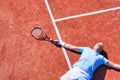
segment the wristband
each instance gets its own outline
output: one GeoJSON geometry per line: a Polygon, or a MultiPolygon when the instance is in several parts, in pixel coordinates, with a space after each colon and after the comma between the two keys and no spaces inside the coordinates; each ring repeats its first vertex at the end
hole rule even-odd
{"type": "Polygon", "coordinates": [[[64,47],[65,43],[63,42],[59,42],[59,44],[62,46],[60,47],[64,47]]]}

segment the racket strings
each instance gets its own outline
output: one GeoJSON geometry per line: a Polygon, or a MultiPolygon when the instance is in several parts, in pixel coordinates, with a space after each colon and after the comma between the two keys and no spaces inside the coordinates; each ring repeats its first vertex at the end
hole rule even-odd
{"type": "Polygon", "coordinates": [[[46,35],[44,32],[39,35],[39,39],[41,39],[45,40],[47,36],[46,35]]]}

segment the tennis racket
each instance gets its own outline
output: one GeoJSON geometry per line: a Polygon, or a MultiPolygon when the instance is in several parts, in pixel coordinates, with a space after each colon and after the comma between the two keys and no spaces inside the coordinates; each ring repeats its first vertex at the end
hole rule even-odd
{"type": "Polygon", "coordinates": [[[31,33],[31,34],[35,39],[39,40],[48,41],[53,43],[55,41],[53,39],[48,37],[44,29],[43,28],[36,27],[32,28],[31,33]]]}
{"type": "Polygon", "coordinates": [[[32,28],[31,33],[31,34],[35,39],[39,40],[48,41],[54,44],[55,46],[60,47],[61,47],[61,43],[60,45],[59,41],[53,40],[53,39],[48,37],[44,29],[43,28],[36,27],[32,28]]]}

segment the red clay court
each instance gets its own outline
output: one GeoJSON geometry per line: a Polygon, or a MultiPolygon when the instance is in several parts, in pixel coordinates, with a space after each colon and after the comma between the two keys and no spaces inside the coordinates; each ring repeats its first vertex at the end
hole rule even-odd
{"type": "MultiPolygon", "coordinates": [[[[41,27],[45,29],[48,35],[54,39],[58,39],[75,45],[82,46],[87,46],[92,47],[96,42],[100,41],[104,43],[104,49],[107,54],[108,54],[108,58],[114,62],[120,64],[120,9],[120,0],[0,0],[0,32],[1,30],[0,37],[0,80],[59,80],[59,77],[65,73],[67,71],[68,71],[72,64],[78,60],[80,55],[74,54],[71,52],[63,50],[65,49],[56,48],[55,46],[48,42],[40,41],[36,40],[32,37],[31,36],[30,31],[32,27],[36,26],[41,27]]],[[[101,66],[95,73],[94,78],[93,80],[119,80],[120,78],[120,72],[118,72],[114,70],[108,70],[105,66],[101,66]]]]}

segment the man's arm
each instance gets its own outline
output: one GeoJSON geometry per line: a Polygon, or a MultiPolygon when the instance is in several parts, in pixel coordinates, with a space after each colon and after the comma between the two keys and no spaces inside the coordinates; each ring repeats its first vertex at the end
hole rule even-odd
{"type": "Polygon", "coordinates": [[[120,71],[120,65],[115,63],[113,63],[113,62],[108,60],[108,61],[105,65],[115,70],[120,71]]]}
{"type": "Polygon", "coordinates": [[[67,44],[69,43],[61,42],[56,40],[52,43],[58,47],[62,47],[70,51],[75,52],[79,54],[80,54],[80,47],[72,45],[73,44],[67,44]]]}
{"type": "Polygon", "coordinates": [[[76,46],[66,43],[64,43],[64,48],[71,51],[75,52],[80,53],[80,47],[76,46]]]}

